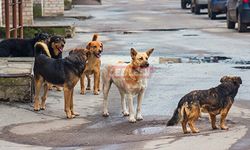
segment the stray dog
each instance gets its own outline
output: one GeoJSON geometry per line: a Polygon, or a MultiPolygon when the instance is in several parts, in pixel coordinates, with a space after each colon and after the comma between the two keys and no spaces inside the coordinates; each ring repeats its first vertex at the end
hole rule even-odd
{"type": "Polygon", "coordinates": [[[94,74],[94,93],[95,95],[99,95],[100,87],[100,73],[101,59],[100,61],[101,54],[103,50],[103,46],[102,42],[98,41],[97,42],[98,35],[96,34],[94,34],[92,40],[92,41],[87,44],[86,49],[88,49],[90,53],[90,55],[88,58],[88,62],[86,63],[86,67],[80,79],[81,89],[81,94],[85,95],[85,86],[84,82],[85,80],[85,76],[87,77],[87,81],[88,81],[86,90],[90,90],[91,89],[90,80],[90,75],[94,74]]]}
{"type": "MultiPolygon", "coordinates": [[[[60,36],[55,36],[57,35],[53,36],[52,36],[49,41],[48,44],[49,51],[51,56],[51,58],[58,59],[62,59],[62,54],[65,43],[66,43],[64,38],[60,36]]],[[[49,91],[50,89],[51,91],[54,86],[51,84],[49,84],[48,87],[49,91]]],[[[55,86],[57,90],[57,91],[61,91],[62,90],[61,87],[57,86],[55,86]]]]}
{"type": "Polygon", "coordinates": [[[85,68],[86,63],[88,54],[86,49],[77,49],[79,50],[74,50],[70,51],[69,56],[68,56],[63,59],[54,59],[42,54],[36,57],[35,58],[34,69],[35,89],[34,106],[34,110],[37,111],[40,109],[45,109],[45,102],[47,97],[48,87],[46,83],[44,86],[44,93],[41,99],[42,99],[42,103],[40,105],[39,98],[40,90],[42,85],[45,81],[50,83],[53,84],[63,87],[64,93],[65,107],[64,111],[65,110],[67,118],[73,118],[79,114],[73,111],[73,96],[74,88],[85,68]]]}
{"type": "Polygon", "coordinates": [[[49,35],[46,33],[39,33],[41,34],[36,34],[34,38],[30,39],[7,39],[0,42],[0,57],[34,57],[36,54],[34,48],[35,43],[40,41],[43,42],[47,43],[49,38],[49,35]]]}
{"type": "Polygon", "coordinates": [[[141,114],[141,107],[142,101],[147,85],[146,74],[148,70],[149,65],[148,60],[149,57],[152,53],[154,49],[150,49],[145,52],[138,52],[133,48],[131,48],[131,55],[132,61],[131,63],[122,65],[121,63],[114,65],[106,66],[103,71],[102,73],[103,85],[103,93],[104,97],[103,106],[103,116],[105,117],[109,116],[108,109],[108,94],[112,83],[114,83],[118,88],[121,96],[122,112],[124,116],[129,116],[129,122],[135,123],[137,119],[138,120],[143,120],[143,118],[141,114]],[[138,96],[137,103],[137,107],[136,118],[134,114],[133,97],[137,95],[138,96]],[[129,98],[128,99],[129,107],[129,112],[127,111],[125,97],[129,98]]]}
{"type": "Polygon", "coordinates": [[[194,123],[200,116],[200,112],[204,112],[209,113],[210,117],[211,125],[213,129],[219,129],[216,125],[216,115],[220,114],[221,115],[220,124],[220,128],[223,130],[227,130],[228,128],[225,124],[225,119],[234,101],[234,97],[235,97],[242,82],[241,78],[236,76],[225,76],[220,79],[221,84],[216,87],[208,89],[209,90],[196,90],[189,93],[182,97],[178,104],[178,105],[171,119],[168,121],[167,126],[172,126],[178,123],[179,122],[181,122],[184,134],[189,133],[189,130],[188,132],[186,126],[187,122],[190,128],[193,133],[197,133],[200,131],[195,127],[194,123]]]}

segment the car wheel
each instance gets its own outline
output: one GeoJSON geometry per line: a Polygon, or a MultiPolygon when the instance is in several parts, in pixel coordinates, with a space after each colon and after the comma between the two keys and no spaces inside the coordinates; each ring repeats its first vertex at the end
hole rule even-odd
{"type": "Polygon", "coordinates": [[[200,14],[200,6],[197,4],[195,4],[194,11],[195,14],[200,14]]]}
{"type": "Polygon", "coordinates": [[[234,29],[235,27],[235,22],[230,21],[228,12],[227,15],[227,28],[230,29],[234,29]]]}
{"type": "Polygon", "coordinates": [[[241,18],[242,20],[240,13],[238,15],[238,32],[245,32],[247,28],[247,25],[242,23],[242,22],[241,18]]]}
{"type": "Polygon", "coordinates": [[[216,18],[216,13],[210,10],[210,16],[211,20],[217,19],[216,18]]]}
{"type": "Polygon", "coordinates": [[[186,6],[187,4],[186,0],[181,0],[181,7],[182,9],[186,9],[188,7],[186,6]]]}

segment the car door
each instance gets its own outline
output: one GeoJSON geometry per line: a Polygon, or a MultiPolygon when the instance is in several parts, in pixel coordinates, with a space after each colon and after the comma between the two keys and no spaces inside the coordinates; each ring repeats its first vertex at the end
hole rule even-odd
{"type": "Polygon", "coordinates": [[[236,21],[237,20],[237,16],[236,11],[237,13],[237,6],[236,8],[238,0],[228,0],[228,6],[227,4],[228,9],[227,10],[229,11],[228,14],[231,21],[236,21]]]}

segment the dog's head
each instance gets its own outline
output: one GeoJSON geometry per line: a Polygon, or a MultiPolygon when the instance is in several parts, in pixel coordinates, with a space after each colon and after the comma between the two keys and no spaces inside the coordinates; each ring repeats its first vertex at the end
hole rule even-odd
{"type": "Polygon", "coordinates": [[[137,50],[133,48],[131,48],[131,52],[130,52],[132,60],[133,67],[134,66],[140,68],[145,68],[149,67],[148,59],[154,50],[154,48],[149,49],[145,52],[137,52],[137,50]]]}
{"type": "Polygon", "coordinates": [[[92,40],[92,41],[87,44],[86,49],[88,49],[92,55],[93,54],[95,57],[100,58],[101,56],[102,51],[103,53],[103,46],[102,42],[98,41],[97,42],[98,35],[96,34],[94,34],[92,40]]]}
{"type": "Polygon", "coordinates": [[[56,36],[53,36],[50,38],[49,45],[53,48],[54,52],[58,54],[61,53],[62,53],[65,43],[66,43],[64,38],[60,36],[54,35],[56,36]]]}
{"type": "Polygon", "coordinates": [[[230,82],[238,85],[242,84],[242,82],[241,77],[237,76],[223,76],[220,80],[221,84],[222,83],[230,82]]]}
{"type": "Polygon", "coordinates": [[[34,40],[35,38],[35,42],[42,42],[47,43],[49,39],[50,35],[49,37],[49,34],[45,33],[36,33],[35,36],[34,40]]]}

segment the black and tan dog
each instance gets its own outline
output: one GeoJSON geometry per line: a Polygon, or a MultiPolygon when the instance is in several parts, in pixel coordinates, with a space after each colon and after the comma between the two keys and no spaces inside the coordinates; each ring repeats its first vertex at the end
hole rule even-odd
{"type": "Polygon", "coordinates": [[[37,56],[35,59],[34,67],[35,89],[35,95],[34,110],[36,110],[37,111],[41,109],[45,109],[45,103],[47,96],[48,87],[45,83],[44,89],[44,93],[42,97],[42,101],[40,105],[39,98],[40,90],[44,82],[49,82],[49,83],[63,87],[64,93],[65,106],[65,110],[67,118],[73,118],[79,114],[73,111],[73,96],[74,88],[85,68],[87,57],[87,50],[85,49],[76,49],[78,50],[74,50],[70,51],[69,56],[68,56],[63,59],[54,59],[42,54],[42,55],[37,56]]]}
{"type": "Polygon", "coordinates": [[[216,87],[208,89],[209,90],[196,90],[189,93],[183,97],[181,99],[179,102],[177,107],[171,119],[168,121],[167,126],[172,126],[178,123],[179,122],[181,122],[183,131],[185,133],[189,133],[187,130],[186,126],[188,122],[188,124],[192,132],[196,133],[200,131],[195,127],[194,123],[200,116],[200,112],[204,112],[209,113],[210,117],[211,125],[213,129],[217,129],[216,122],[216,115],[220,114],[221,115],[220,122],[220,128],[223,130],[227,130],[228,128],[225,124],[225,119],[234,101],[234,97],[235,97],[242,82],[241,78],[236,76],[225,76],[220,79],[221,84],[216,87]]]}
{"type": "Polygon", "coordinates": [[[88,61],[86,65],[86,67],[80,79],[81,87],[81,94],[85,95],[85,85],[84,80],[85,82],[85,76],[87,77],[87,81],[88,81],[86,90],[90,90],[91,89],[90,84],[91,82],[90,77],[93,73],[94,77],[94,94],[97,95],[99,94],[100,88],[100,75],[101,59],[100,61],[101,54],[103,50],[103,46],[102,42],[98,41],[98,35],[96,34],[94,34],[92,40],[92,41],[87,44],[86,49],[88,49],[90,53],[90,56],[88,57],[88,61]]]}
{"type": "Polygon", "coordinates": [[[30,39],[10,39],[4,40],[0,42],[0,57],[33,57],[37,54],[38,55],[41,53],[36,53],[34,47],[35,43],[41,41],[47,43],[47,42],[49,39],[49,35],[46,33],[39,33],[41,34],[36,34],[34,38],[30,39]]]}
{"type": "MultiPolygon", "coordinates": [[[[55,35],[51,37],[48,43],[49,53],[50,51],[51,58],[58,59],[62,59],[62,54],[65,43],[66,43],[64,38],[60,36],[55,35]]],[[[51,84],[49,84],[48,87],[49,90],[52,90],[53,88],[54,87],[58,90],[56,91],[60,91],[62,90],[61,87],[58,86],[54,86],[51,84]]]]}

